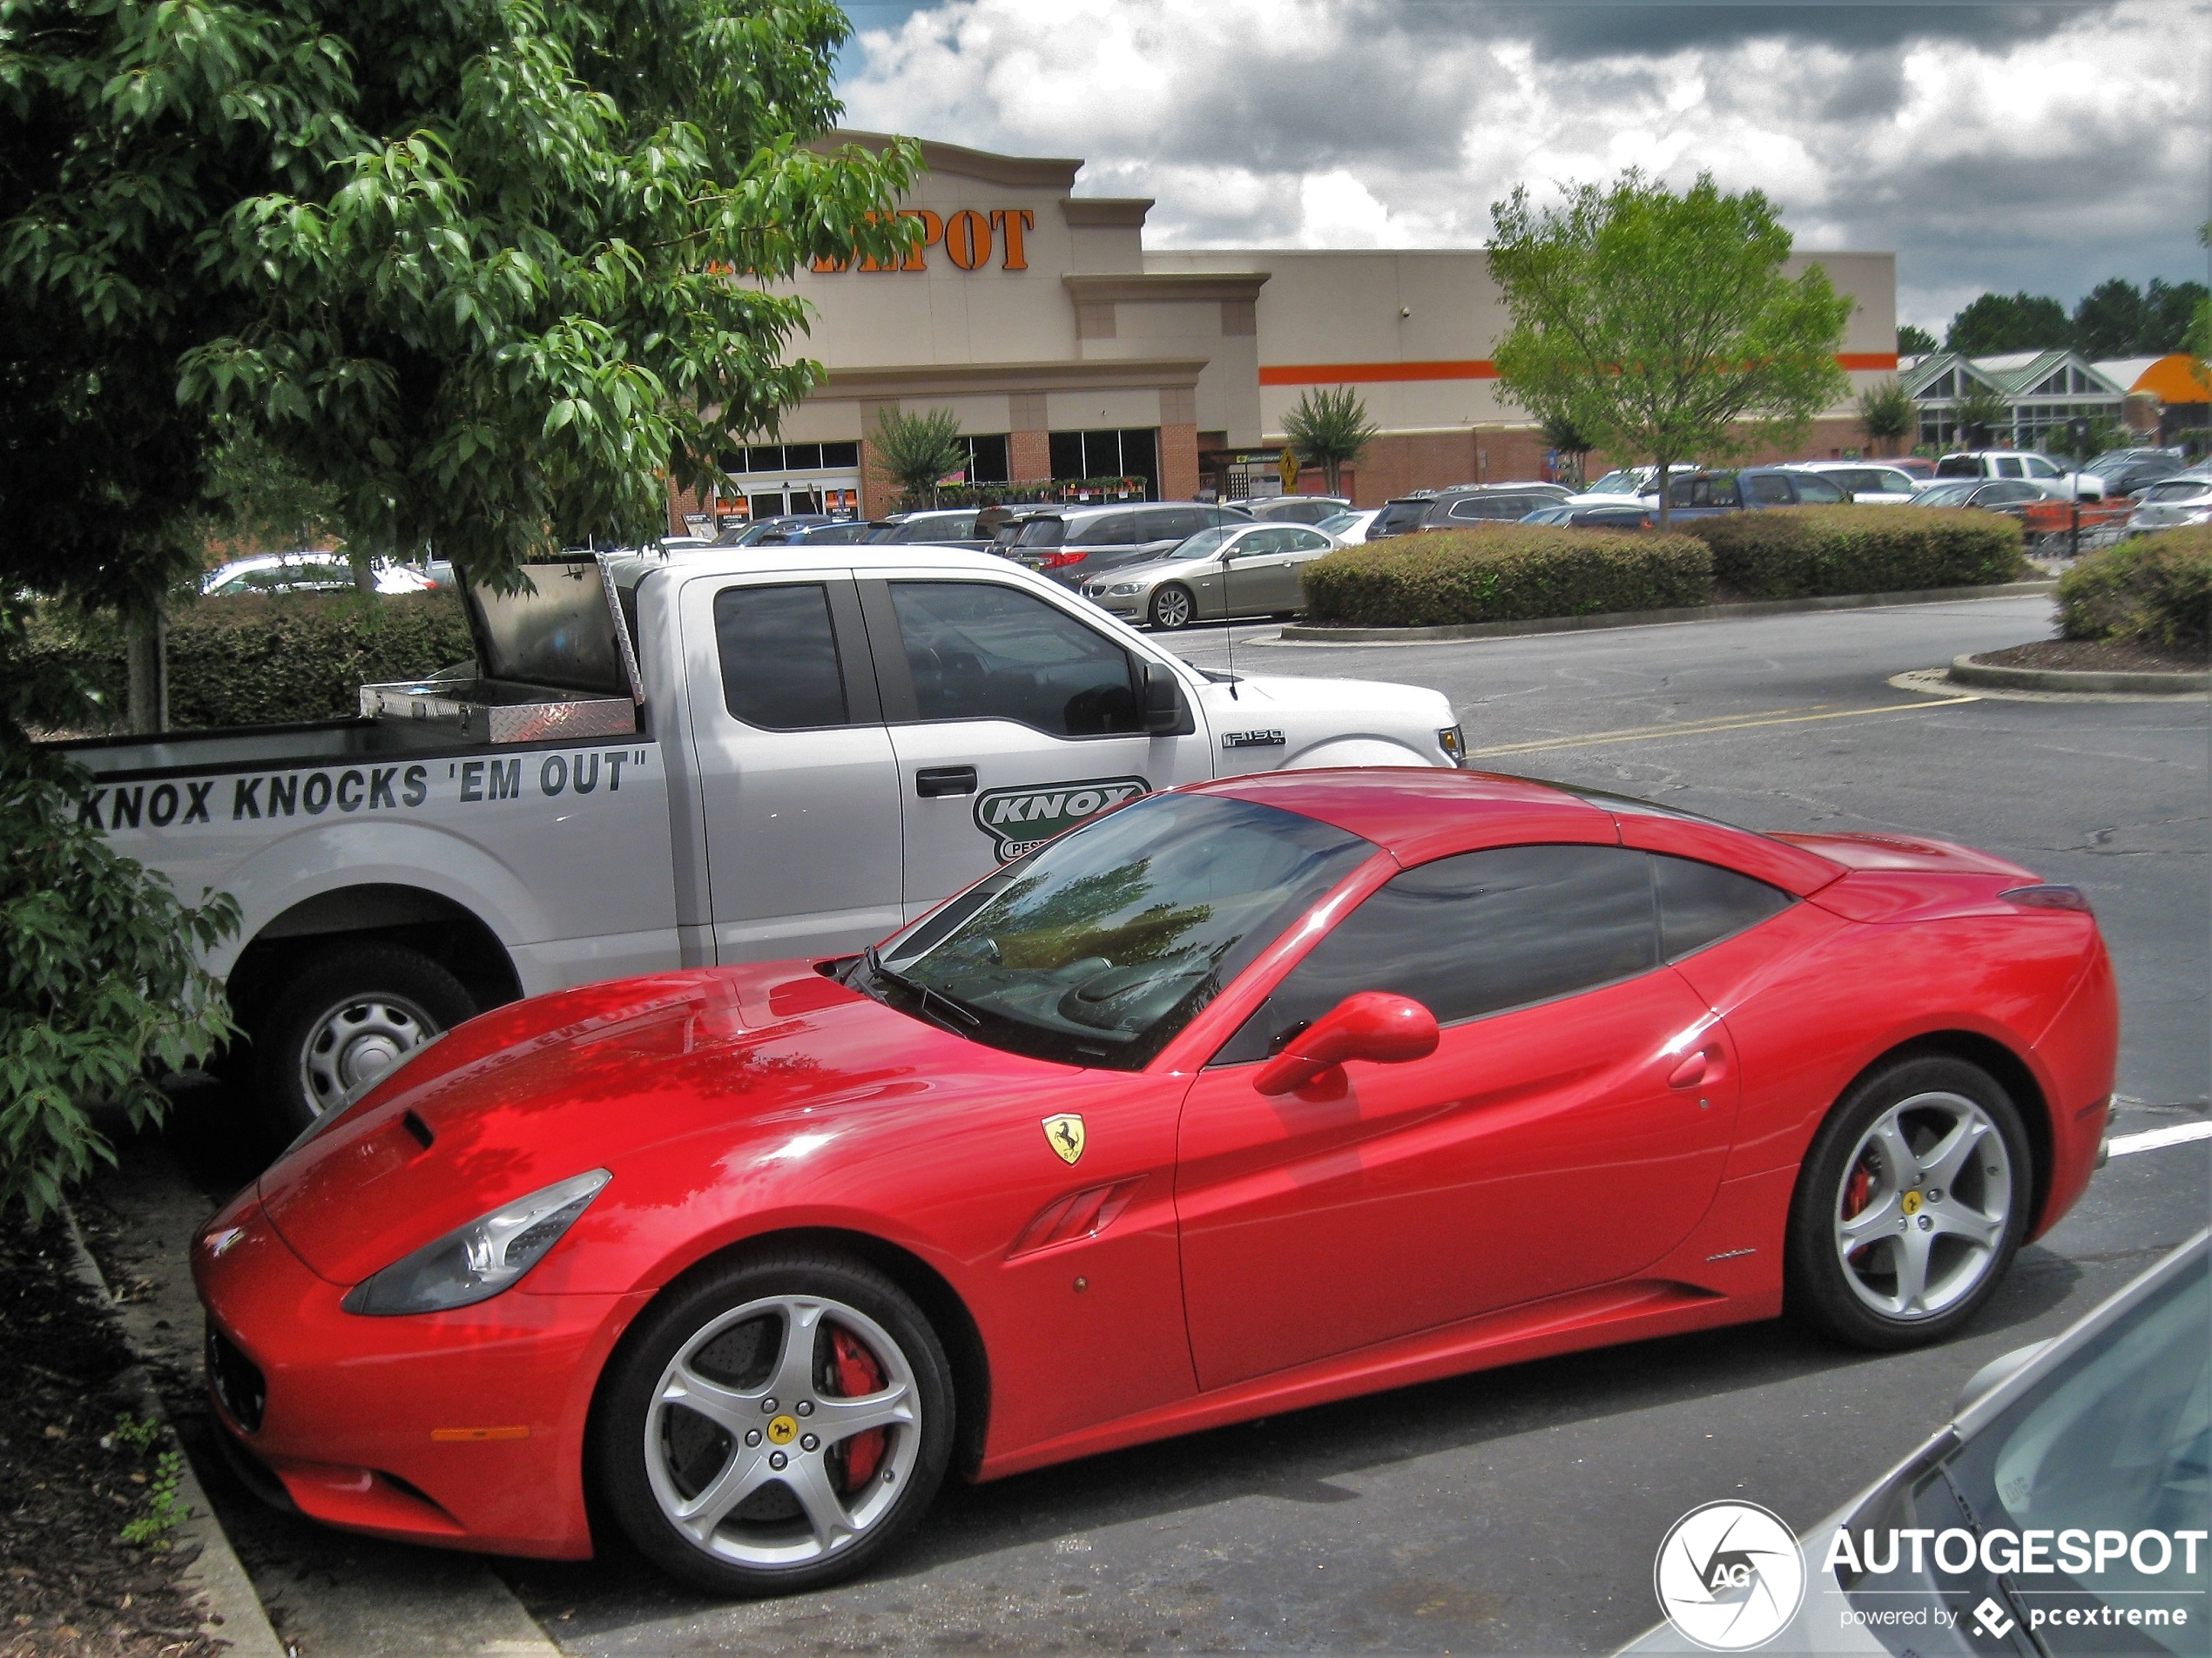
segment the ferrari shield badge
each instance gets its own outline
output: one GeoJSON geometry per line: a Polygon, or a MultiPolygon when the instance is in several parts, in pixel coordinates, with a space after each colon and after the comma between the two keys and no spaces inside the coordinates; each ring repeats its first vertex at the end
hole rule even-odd
{"type": "Polygon", "coordinates": [[[1085,1146],[1085,1129],[1083,1120],[1079,1115],[1062,1115],[1044,1119],[1042,1126],[1046,1137],[1053,1150],[1067,1163],[1074,1165],[1082,1156],[1085,1146]]]}

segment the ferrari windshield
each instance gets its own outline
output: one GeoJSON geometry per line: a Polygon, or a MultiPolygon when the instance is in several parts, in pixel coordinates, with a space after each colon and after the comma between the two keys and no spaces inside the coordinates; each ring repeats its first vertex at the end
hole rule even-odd
{"type": "Polygon", "coordinates": [[[1146,798],[1046,844],[900,934],[853,971],[856,987],[978,1041],[1064,1063],[1119,1069],[1140,1069],[1286,927],[1375,850],[1370,843],[1338,828],[1276,808],[1211,796],[1170,794],[1146,798]]]}

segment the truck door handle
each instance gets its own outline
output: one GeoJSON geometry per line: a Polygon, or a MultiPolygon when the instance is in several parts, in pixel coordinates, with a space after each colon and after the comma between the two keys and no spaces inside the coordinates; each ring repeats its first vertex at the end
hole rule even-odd
{"type": "Polygon", "coordinates": [[[921,798],[937,798],[975,793],[978,785],[978,774],[975,767],[971,765],[921,768],[915,772],[916,793],[921,798]]]}

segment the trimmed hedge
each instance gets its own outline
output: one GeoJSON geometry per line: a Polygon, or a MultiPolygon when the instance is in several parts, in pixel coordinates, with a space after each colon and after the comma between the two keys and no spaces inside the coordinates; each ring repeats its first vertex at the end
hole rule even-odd
{"type": "Polygon", "coordinates": [[[1683,521],[1677,528],[1710,546],[1716,582],[1749,598],[1764,599],[1875,593],[2000,583],[2017,579],[2021,567],[2022,529],[2019,522],[2003,515],[1959,509],[1841,505],[1753,510],[1683,521]]]}
{"type": "Polygon", "coordinates": [[[2060,580],[2057,591],[2061,635],[2066,638],[2135,643],[2201,654],[2212,648],[2212,527],[2186,527],[2127,540],[2080,559],[2060,580]]]}
{"type": "Polygon", "coordinates": [[[1689,536],[1505,523],[1475,529],[1423,533],[1349,547],[1305,564],[1302,574],[1311,622],[1359,626],[1425,626],[1641,610],[1703,604],[1709,599],[1714,562],[1704,543],[1689,536]]]}
{"type": "MultiPolygon", "coordinates": [[[[232,596],[202,600],[180,610],[169,623],[168,657],[172,722],[181,728],[286,723],[356,714],[363,683],[412,679],[473,657],[474,647],[458,596],[439,592],[395,596],[323,593],[232,596]]],[[[38,659],[72,659],[106,695],[119,718],[125,706],[126,668],[122,631],[111,617],[81,617],[53,607],[42,607],[30,631],[30,665],[35,672],[38,659]]]]}

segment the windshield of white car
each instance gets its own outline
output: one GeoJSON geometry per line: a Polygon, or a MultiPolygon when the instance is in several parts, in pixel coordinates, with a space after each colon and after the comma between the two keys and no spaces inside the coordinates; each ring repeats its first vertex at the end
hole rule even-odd
{"type": "Polygon", "coordinates": [[[1347,510],[1332,515],[1320,521],[1313,526],[1318,531],[1334,536],[1347,531],[1359,522],[1362,514],[1354,510],[1347,510]]]}
{"type": "Polygon", "coordinates": [[[1055,1062],[1108,1069],[1140,1070],[1270,943],[1375,850],[1369,842],[1331,826],[1276,808],[1206,795],[1163,794],[1141,799],[1069,832],[999,872],[887,943],[873,964],[863,957],[847,981],[867,994],[984,1044],[1055,1062]]]}
{"type": "Polygon", "coordinates": [[[1918,493],[1910,504],[1925,507],[1956,506],[1972,494],[1979,483],[1978,480],[1973,482],[1938,484],[1918,493]]]}
{"type": "Polygon", "coordinates": [[[1640,492],[1646,477],[1641,468],[1610,472],[1586,489],[1584,494],[1635,495],[1640,492]]]}

